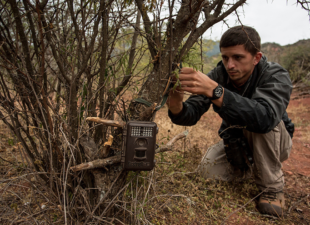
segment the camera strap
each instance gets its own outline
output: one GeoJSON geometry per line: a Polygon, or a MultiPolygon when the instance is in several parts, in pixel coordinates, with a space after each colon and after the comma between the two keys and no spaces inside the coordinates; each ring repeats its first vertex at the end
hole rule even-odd
{"type": "MultiPolygon", "coordinates": [[[[169,94],[170,89],[174,87],[174,83],[172,81],[171,76],[170,76],[167,83],[166,87],[164,91],[163,96],[161,103],[157,107],[156,105],[155,111],[157,111],[163,107],[167,101],[169,94]]],[[[136,98],[138,99],[134,99],[134,101],[145,105],[148,107],[152,106],[152,103],[142,98],[136,98]]],[[[179,70],[182,69],[182,62],[178,63],[180,64],[174,63],[173,65],[177,67],[179,70]]]]}
{"type": "MultiPolygon", "coordinates": [[[[145,105],[148,107],[152,106],[152,103],[142,98],[136,98],[138,99],[134,99],[134,101],[145,105]]],[[[168,97],[168,94],[166,94],[163,98],[161,104],[157,106],[156,105],[155,111],[157,111],[163,107],[167,101],[168,97]]]]}

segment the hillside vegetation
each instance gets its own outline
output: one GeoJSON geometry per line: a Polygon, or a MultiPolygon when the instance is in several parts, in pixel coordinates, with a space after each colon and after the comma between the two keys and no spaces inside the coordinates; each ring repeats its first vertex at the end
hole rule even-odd
{"type": "Polygon", "coordinates": [[[269,61],[276,62],[280,64],[289,71],[293,83],[300,81],[306,81],[306,76],[308,75],[310,66],[310,39],[306,40],[301,40],[293,44],[282,46],[276,43],[264,43],[262,46],[262,51],[267,57],[269,61]]]}
{"type": "MultiPolygon", "coordinates": [[[[268,61],[279,63],[282,66],[290,72],[291,80],[295,83],[301,81],[307,83],[309,79],[305,77],[308,75],[310,66],[310,39],[306,40],[300,40],[293,44],[282,46],[277,43],[270,43],[270,42],[262,44],[262,51],[265,56],[267,56],[268,61]]],[[[208,40],[208,41],[204,40],[205,43],[208,43],[208,49],[204,52],[206,56],[203,61],[204,65],[203,73],[208,73],[212,68],[216,66],[217,62],[221,60],[219,48],[219,43],[208,40]]]]}

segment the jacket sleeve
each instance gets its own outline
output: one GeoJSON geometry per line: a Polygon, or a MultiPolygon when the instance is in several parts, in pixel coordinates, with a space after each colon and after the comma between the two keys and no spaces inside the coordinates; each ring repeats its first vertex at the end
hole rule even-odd
{"type": "Polygon", "coordinates": [[[287,71],[279,66],[273,66],[268,72],[268,78],[255,89],[251,99],[241,96],[226,89],[224,91],[223,104],[221,108],[214,105],[214,111],[218,113],[225,121],[232,125],[246,126],[246,129],[252,132],[259,133],[267,133],[273,129],[281,120],[283,115],[285,112],[289,102],[292,89],[292,85],[287,71]]]}
{"type": "MultiPolygon", "coordinates": [[[[168,111],[168,115],[173,123],[179,125],[188,126],[192,126],[196,124],[200,119],[203,114],[208,111],[212,102],[209,98],[203,95],[192,95],[184,102],[183,103],[183,108],[181,112],[177,115],[173,115],[170,110],[168,111]]],[[[208,76],[213,80],[217,81],[217,68],[212,69],[207,75],[208,76]]]]}
{"type": "Polygon", "coordinates": [[[195,125],[199,120],[204,113],[210,108],[211,102],[206,96],[202,95],[192,95],[184,102],[183,103],[183,108],[181,112],[177,115],[173,115],[169,109],[168,114],[172,122],[178,125],[189,126],[195,125]]]}

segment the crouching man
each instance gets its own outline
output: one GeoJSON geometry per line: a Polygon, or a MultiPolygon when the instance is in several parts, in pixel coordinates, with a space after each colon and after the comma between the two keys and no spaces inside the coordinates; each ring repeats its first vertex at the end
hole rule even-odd
{"type": "Polygon", "coordinates": [[[228,29],[223,35],[220,41],[220,48],[222,59],[213,70],[206,75],[191,68],[182,68],[179,75],[181,86],[175,91],[170,91],[168,102],[169,116],[174,124],[188,126],[195,125],[212,104],[215,112],[219,114],[223,121],[218,134],[225,140],[225,144],[221,141],[208,149],[199,166],[199,173],[206,178],[212,178],[227,181],[231,181],[252,171],[254,175],[256,184],[261,193],[257,207],[261,213],[277,216],[283,215],[285,202],[283,191],[284,181],[281,163],[288,158],[291,150],[294,125],[288,117],[286,110],[289,103],[292,87],[291,81],[288,72],[278,64],[269,62],[260,51],[261,46],[259,34],[252,27],[239,26],[228,29]],[[189,92],[193,94],[189,99],[183,102],[183,91],[189,92]]]}

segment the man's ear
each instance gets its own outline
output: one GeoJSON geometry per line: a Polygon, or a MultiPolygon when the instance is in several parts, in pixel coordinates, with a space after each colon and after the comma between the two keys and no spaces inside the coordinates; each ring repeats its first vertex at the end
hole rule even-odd
{"type": "Polygon", "coordinates": [[[262,52],[257,52],[255,56],[254,57],[254,62],[253,63],[255,67],[259,62],[262,57],[262,52]]]}

